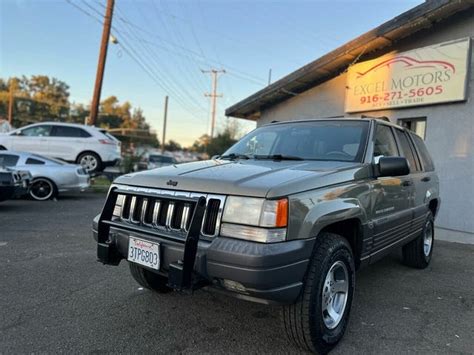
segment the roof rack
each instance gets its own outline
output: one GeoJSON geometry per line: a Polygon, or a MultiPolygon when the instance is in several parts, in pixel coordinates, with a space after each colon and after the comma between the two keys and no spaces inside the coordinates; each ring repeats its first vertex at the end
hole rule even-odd
{"type": "Polygon", "coordinates": [[[365,115],[361,115],[361,118],[369,118],[382,120],[387,122],[391,122],[389,118],[386,116],[375,116],[365,115]]]}

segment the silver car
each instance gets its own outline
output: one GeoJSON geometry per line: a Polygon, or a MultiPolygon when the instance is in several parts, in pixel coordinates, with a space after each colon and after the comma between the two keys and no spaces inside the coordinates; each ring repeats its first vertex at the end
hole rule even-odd
{"type": "Polygon", "coordinates": [[[60,193],[68,191],[82,191],[86,189],[90,186],[90,178],[86,171],[80,165],[70,164],[64,162],[60,160],[48,158],[38,155],[26,152],[6,151],[0,151],[0,166],[4,166],[12,168],[16,170],[27,170],[31,173],[33,180],[29,190],[29,194],[33,199],[42,201],[56,197],[60,193]]]}

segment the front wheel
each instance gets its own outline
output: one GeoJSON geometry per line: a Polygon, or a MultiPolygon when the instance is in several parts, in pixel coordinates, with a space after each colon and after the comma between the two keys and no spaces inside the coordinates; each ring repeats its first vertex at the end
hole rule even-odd
{"type": "Polygon", "coordinates": [[[299,299],[295,304],[283,307],[282,314],[283,325],[289,340],[302,349],[324,354],[330,351],[342,338],[347,327],[355,286],[355,268],[352,250],[347,240],[340,236],[332,233],[322,233],[317,239],[313,256],[308,270],[304,287],[299,299]]]}
{"type": "Polygon", "coordinates": [[[37,178],[33,180],[33,181],[29,190],[29,194],[32,199],[39,201],[43,201],[51,199],[57,195],[57,189],[54,183],[50,180],[46,178],[37,178]]]}

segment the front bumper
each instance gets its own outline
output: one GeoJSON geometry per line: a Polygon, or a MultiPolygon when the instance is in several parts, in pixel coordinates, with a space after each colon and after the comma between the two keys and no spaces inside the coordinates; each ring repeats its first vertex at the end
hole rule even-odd
{"type": "MultiPolygon", "coordinates": [[[[314,239],[298,240],[269,244],[258,243],[223,237],[216,237],[213,241],[199,240],[194,267],[194,272],[207,281],[210,286],[226,291],[237,297],[263,303],[295,303],[301,291],[314,244],[314,239]]],[[[160,243],[161,265],[160,274],[167,276],[170,264],[183,258],[184,242],[169,239],[159,235],[153,235],[136,232],[131,232],[111,227],[109,234],[109,245],[119,260],[127,258],[129,239],[130,235],[151,241],[160,243]]],[[[99,215],[93,221],[93,236],[97,241],[97,234],[99,215]]]]}

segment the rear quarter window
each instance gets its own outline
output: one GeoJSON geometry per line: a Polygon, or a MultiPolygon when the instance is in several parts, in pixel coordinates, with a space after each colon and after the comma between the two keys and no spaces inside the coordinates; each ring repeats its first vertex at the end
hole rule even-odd
{"type": "Polygon", "coordinates": [[[416,147],[423,166],[424,171],[434,171],[435,167],[432,159],[424,142],[421,137],[415,134],[411,133],[410,134],[410,135],[416,147]]]}
{"type": "Polygon", "coordinates": [[[29,158],[26,160],[26,164],[33,165],[44,165],[45,163],[44,161],[32,158],[29,158]]]}

